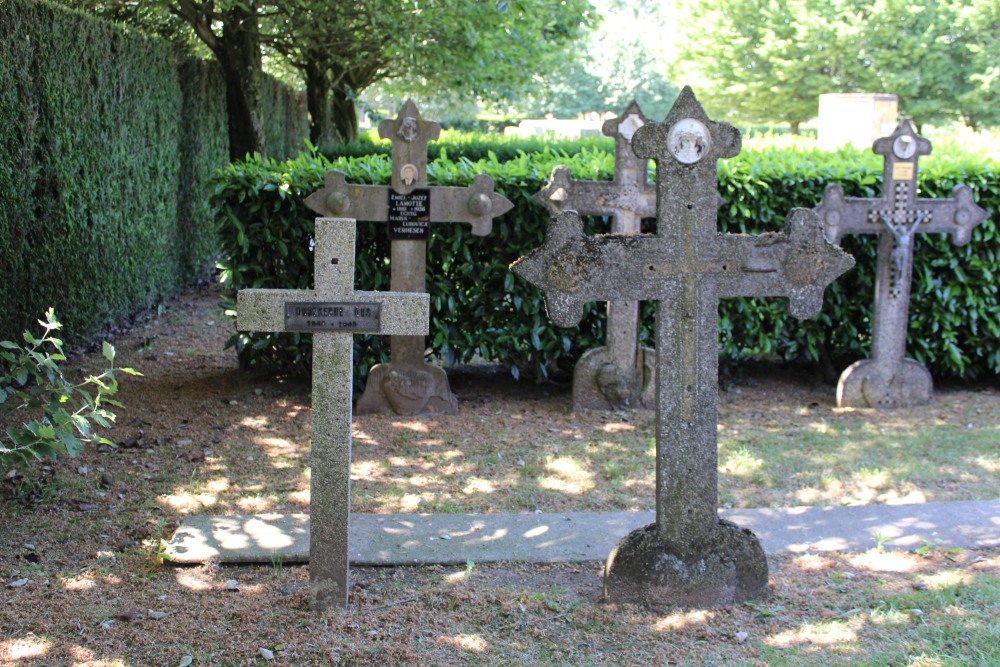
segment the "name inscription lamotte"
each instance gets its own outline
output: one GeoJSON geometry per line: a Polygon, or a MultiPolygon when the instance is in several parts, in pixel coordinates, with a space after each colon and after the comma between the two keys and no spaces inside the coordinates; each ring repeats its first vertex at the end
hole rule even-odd
{"type": "Polygon", "coordinates": [[[378,331],[380,327],[380,303],[336,302],[287,302],[285,306],[285,330],[302,332],[321,331],[378,331]]]}
{"type": "Polygon", "coordinates": [[[404,194],[395,192],[390,189],[388,195],[388,213],[389,235],[390,240],[425,240],[429,239],[430,215],[430,198],[431,194],[429,188],[418,188],[404,194]]]}

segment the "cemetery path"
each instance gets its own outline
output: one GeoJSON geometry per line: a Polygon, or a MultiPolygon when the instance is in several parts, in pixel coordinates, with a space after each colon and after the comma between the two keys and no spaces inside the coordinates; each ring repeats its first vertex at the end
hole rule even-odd
{"type": "MultiPolygon", "coordinates": [[[[953,554],[929,547],[924,554],[833,554],[776,557],[771,564],[773,600],[731,610],[661,614],[594,603],[600,593],[600,563],[353,569],[352,612],[319,621],[307,613],[306,568],[292,566],[164,568],[155,555],[184,515],[307,511],[309,396],[304,380],[242,372],[224,344],[234,329],[218,309],[219,291],[202,283],[112,338],[121,364],[137,368],[145,377],[123,379],[113,448],[90,448],[79,457],[7,472],[0,511],[0,665],[179,665],[261,664],[270,651],[280,664],[511,664],[669,664],[709,656],[718,664],[808,664],[809,647],[841,646],[854,662],[912,641],[918,653],[940,636],[964,637],[963,650],[988,653],[997,624],[1000,557],[994,552],[953,554]],[[953,592],[985,579],[993,598],[953,592]],[[911,624],[915,607],[922,607],[926,636],[911,624]]],[[[546,512],[650,509],[652,495],[652,418],[642,412],[573,414],[568,386],[517,383],[503,372],[467,369],[450,375],[461,405],[458,416],[410,417],[367,416],[354,418],[353,510],[361,512],[546,512]]],[[[995,498],[1000,479],[1000,393],[996,386],[940,387],[932,407],[883,413],[834,407],[832,389],[798,370],[752,368],[720,401],[720,503],[738,507],[940,501],[995,498]]],[[[71,361],[75,366],[96,368],[100,357],[94,352],[71,361]]]]}

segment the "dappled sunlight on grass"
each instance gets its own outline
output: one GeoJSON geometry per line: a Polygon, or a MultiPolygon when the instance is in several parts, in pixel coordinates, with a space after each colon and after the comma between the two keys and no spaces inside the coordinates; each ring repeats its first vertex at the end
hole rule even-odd
{"type": "Polygon", "coordinates": [[[161,497],[161,502],[168,507],[182,514],[187,514],[198,513],[202,510],[215,507],[218,502],[218,498],[216,494],[204,493],[191,493],[182,491],[178,491],[173,494],[161,497]]]}
{"type": "Polygon", "coordinates": [[[583,493],[594,488],[593,474],[587,470],[576,460],[570,457],[564,456],[546,462],[544,468],[548,471],[555,474],[545,476],[539,479],[539,487],[571,494],[578,494],[583,493]]]}
{"type": "Polygon", "coordinates": [[[403,429],[417,433],[429,433],[431,432],[427,422],[419,420],[413,420],[409,421],[392,421],[392,427],[399,429],[403,429]]]}
{"type": "Polygon", "coordinates": [[[809,622],[783,632],[777,633],[765,640],[766,645],[782,647],[805,645],[814,650],[837,648],[838,652],[855,653],[858,648],[849,645],[859,640],[858,632],[867,620],[867,614],[858,614],[845,619],[833,619],[825,621],[809,622]]]}
{"type": "Polygon", "coordinates": [[[608,423],[601,427],[602,432],[615,434],[622,433],[631,433],[636,431],[636,427],[634,425],[625,423],[608,423]]]}
{"type": "Polygon", "coordinates": [[[692,625],[709,623],[714,617],[714,613],[706,610],[677,610],[666,615],[660,618],[653,624],[651,629],[657,632],[666,632],[677,631],[685,629],[692,625]]]}
{"type": "Polygon", "coordinates": [[[209,591],[219,587],[213,576],[208,570],[208,568],[203,567],[201,568],[181,568],[173,570],[174,576],[176,583],[186,589],[197,591],[209,591]]]}
{"type": "Polygon", "coordinates": [[[490,647],[489,643],[479,634],[460,634],[453,636],[443,636],[438,638],[437,642],[441,644],[448,644],[467,651],[471,651],[477,653],[485,653],[490,647]]]}
{"type": "Polygon", "coordinates": [[[916,557],[912,554],[905,552],[893,550],[882,551],[870,550],[863,553],[846,555],[845,559],[854,566],[859,568],[877,572],[913,572],[919,570],[919,563],[916,557]]]}
{"type": "Polygon", "coordinates": [[[53,646],[53,641],[32,635],[0,642],[0,663],[17,663],[23,659],[44,658],[50,651],[53,646]]]}

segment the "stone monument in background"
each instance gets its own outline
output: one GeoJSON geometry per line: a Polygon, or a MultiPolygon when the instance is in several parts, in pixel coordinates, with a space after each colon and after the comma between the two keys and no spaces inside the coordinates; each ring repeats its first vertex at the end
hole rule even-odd
{"type": "MultiPolygon", "coordinates": [[[[604,121],[602,133],[615,139],[614,181],[578,181],[572,179],[568,168],[561,165],[555,168],[546,187],[534,195],[534,199],[553,214],[573,209],[582,215],[612,217],[611,234],[627,235],[639,233],[642,218],[654,217],[656,213],[655,187],[648,180],[648,160],[636,158],[631,146],[632,135],[648,121],[634,100],[619,118],[604,121]]],[[[655,351],[639,346],[639,301],[608,301],[607,306],[606,345],[586,351],[574,367],[573,386],[573,409],[593,409],[652,408],[654,403],[654,385],[655,351]]]]}
{"type": "Polygon", "coordinates": [[[822,201],[816,210],[824,224],[826,239],[837,244],[844,234],[874,234],[879,237],[871,351],[871,358],[855,362],[843,372],[838,382],[837,401],[839,406],[887,408],[906,407],[924,404],[931,400],[933,388],[931,374],[918,362],[905,356],[914,244],[916,233],[948,233],[956,245],[968,244],[973,228],[986,218],[986,212],[975,203],[973,191],[966,185],[955,186],[951,199],[917,199],[918,158],[931,152],[931,142],[915,133],[908,120],[902,120],[891,134],[874,142],[873,151],[884,157],[883,196],[877,199],[845,197],[841,185],[827,185],[822,201]]]}
{"type": "Polygon", "coordinates": [[[886,94],[852,93],[833,93],[819,95],[817,145],[822,150],[834,150],[849,145],[864,150],[871,146],[874,140],[891,132],[897,120],[898,99],[896,95],[886,94]]]}
{"type": "MultiPolygon", "coordinates": [[[[492,219],[510,210],[513,204],[494,191],[493,179],[484,174],[477,175],[471,187],[432,187],[427,185],[427,144],[439,137],[441,127],[438,123],[422,119],[414,103],[408,99],[396,119],[383,120],[379,126],[380,138],[392,140],[392,168],[391,187],[348,184],[343,172],[333,171],[326,175],[324,187],[305,199],[307,205],[322,216],[354,218],[361,221],[388,223],[391,245],[390,286],[393,291],[412,293],[426,291],[426,255],[431,223],[471,223],[473,235],[485,236],[492,232],[492,219]]],[[[425,361],[425,336],[393,335],[390,341],[391,362],[373,367],[356,408],[358,414],[393,412],[402,415],[433,413],[455,414],[457,403],[443,369],[425,361]]]]}
{"type": "Polygon", "coordinates": [[[717,229],[717,160],[738,155],[742,139],[735,127],[709,119],[689,87],[684,88],[664,122],[645,124],[632,138],[636,156],[657,160],[657,234],[585,236],[578,213],[569,210],[555,215],[543,246],[511,265],[513,270],[543,291],[548,314],[558,326],[574,326],[582,318],[584,304],[589,301],[656,300],[656,523],[628,534],[611,553],[605,569],[604,595],[610,601],[705,607],[733,604],[768,594],[768,565],[757,536],[717,517],[718,299],[739,296],[788,296],[792,315],[805,318],[820,311],[825,286],[853,265],[852,258],[824,240],[822,227],[814,212],[801,208],[789,215],[786,232],[758,235],[720,234],[717,229]]]}

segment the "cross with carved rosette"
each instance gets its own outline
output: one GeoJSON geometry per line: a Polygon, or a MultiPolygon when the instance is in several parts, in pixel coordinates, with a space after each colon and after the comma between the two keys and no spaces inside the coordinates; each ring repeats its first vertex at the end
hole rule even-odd
{"type": "Polygon", "coordinates": [[[786,232],[758,235],[720,234],[717,229],[717,160],[738,155],[742,139],[735,127],[709,119],[689,87],[684,89],[663,123],[649,123],[636,132],[632,144],[637,156],[657,161],[657,234],[585,236],[578,213],[560,212],[551,222],[544,245],[512,265],[514,271],[543,290],[548,314],[559,327],[579,323],[586,301],[628,299],[657,301],[656,436],[656,523],[627,536],[613,551],[605,570],[605,596],[611,600],[701,606],[730,604],[767,594],[767,561],[755,535],[717,518],[718,299],[736,296],[784,296],[790,299],[790,312],[797,317],[809,317],[821,309],[824,287],[854,264],[839,248],[825,242],[816,214],[801,208],[789,215],[786,232]]]}

